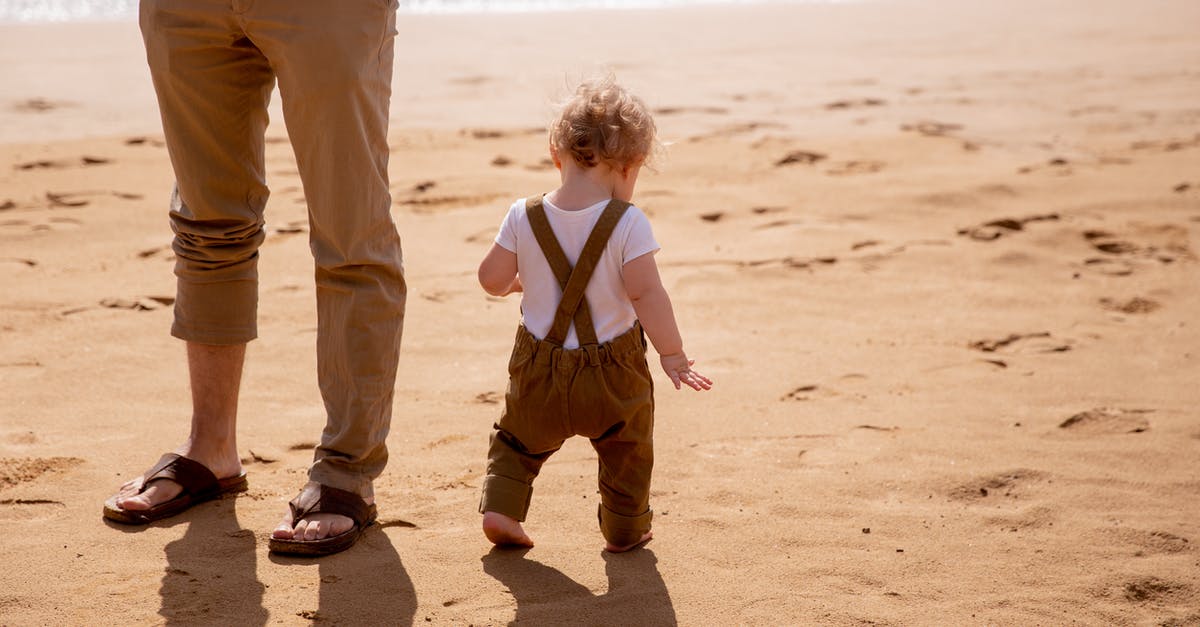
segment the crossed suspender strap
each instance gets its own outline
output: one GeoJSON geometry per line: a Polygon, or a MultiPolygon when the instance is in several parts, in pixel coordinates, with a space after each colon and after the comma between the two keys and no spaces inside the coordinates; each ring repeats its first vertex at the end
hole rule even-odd
{"type": "Polygon", "coordinates": [[[616,226],[630,205],[625,202],[614,199],[609,202],[591,232],[581,252],[576,265],[572,268],[548,221],[541,196],[526,198],[526,210],[534,234],[543,253],[560,284],[563,294],[550,331],[545,339],[557,345],[563,345],[573,320],[580,346],[599,344],[585,294],[585,289],[602,255],[607,242],[616,226]]]}

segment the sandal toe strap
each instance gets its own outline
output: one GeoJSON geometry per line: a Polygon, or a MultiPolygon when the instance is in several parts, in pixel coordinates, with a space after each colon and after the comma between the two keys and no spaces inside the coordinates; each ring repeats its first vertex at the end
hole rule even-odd
{"type": "Polygon", "coordinates": [[[317,513],[329,513],[348,517],[352,520],[361,528],[369,521],[371,508],[358,494],[344,490],[319,484],[308,484],[298,496],[289,503],[293,521],[297,521],[309,515],[317,513]]]}
{"type": "Polygon", "coordinates": [[[167,453],[162,456],[156,465],[147,472],[139,492],[144,492],[154,480],[170,480],[179,484],[182,488],[183,492],[194,497],[200,497],[219,492],[221,486],[214,474],[204,465],[196,461],[174,453],[167,453]]]}

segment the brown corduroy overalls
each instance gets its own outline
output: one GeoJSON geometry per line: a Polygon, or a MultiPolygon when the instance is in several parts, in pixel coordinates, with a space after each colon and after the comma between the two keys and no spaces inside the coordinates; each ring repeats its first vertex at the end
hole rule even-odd
{"type": "Polygon", "coordinates": [[[606,541],[621,546],[636,543],[651,527],[652,512],[647,505],[652,467],[653,385],[645,356],[647,345],[639,322],[621,336],[599,344],[584,292],[612,232],[629,205],[616,199],[609,203],[590,234],[573,270],[551,228],[539,197],[526,200],[527,215],[538,242],[564,292],[547,338],[538,340],[522,325],[518,328],[509,366],[510,377],[503,413],[492,434],[480,512],[493,511],[524,521],[531,501],[532,484],[544,462],[572,435],[588,436],[599,457],[599,523],[606,541]],[[581,347],[567,350],[562,345],[573,321],[581,347]]]}

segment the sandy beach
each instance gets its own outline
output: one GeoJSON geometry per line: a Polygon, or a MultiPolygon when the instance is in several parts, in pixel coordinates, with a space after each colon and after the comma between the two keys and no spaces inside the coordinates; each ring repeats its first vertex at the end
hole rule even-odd
{"type": "Polygon", "coordinates": [[[387,471],[376,484],[381,519],[351,551],[317,561],[269,556],[266,538],[303,480],[325,417],[316,384],[314,293],[304,197],[276,98],[268,138],[268,236],[261,251],[260,338],[249,346],[238,439],[251,490],[141,529],[105,524],[102,501],[185,437],[189,417],[183,344],[168,335],[175,291],[166,207],[173,179],[136,23],[0,26],[0,625],[411,625],[1200,625],[1200,70],[1200,4],[1189,0],[957,2],[911,1],[497,15],[401,16],[390,138],[394,215],[404,242],[409,297],[387,471]],[[486,297],[474,275],[511,200],[555,187],[544,134],[552,100],[579,76],[605,66],[654,107],[666,156],[640,183],[634,201],[649,214],[662,249],[657,257],[695,367],[717,381],[711,393],[676,392],[656,369],[655,540],[631,554],[606,555],[596,524],[595,456],[585,440],[570,441],[543,469],[526,527],[538,545],[529,551],[491,551],[476,514],[489,431],[500,409],[518,301],[486,297]]]}

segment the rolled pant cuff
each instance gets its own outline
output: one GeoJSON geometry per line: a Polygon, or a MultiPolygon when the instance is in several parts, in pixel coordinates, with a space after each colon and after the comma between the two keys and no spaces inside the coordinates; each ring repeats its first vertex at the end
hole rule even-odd
{"type": "Polygon", "coordinates": [[[186,341],[214,345],[234,345],[247,343],[257,337],[257,280],[235,280],[216,283],[201,283],[180,278],[177,289],[177,297],[174,306],[174,320],[171,330],[173,336],[186,341]]]}
{"type": "Polygon", "coordinates": [[[170,333],[174,337],[189,342],[208,345],[221,346],[229,346],[245,344],[257,338],[257,326],[224,329],[219,332],[213,332],[197,329],[177,321],[172,324],[170,333]]]}
{"type": "Polygon", "coordinates": [[[355,473],[339,472],[333,469],[327,464],[318,463],[309,469],[309,480],[319,484],[344,490],[357,494],[364,498],[374,498],[373,482],[365,476],[355,473]]]}
{"type": "Polygon", "coordinates": [[[499,513],[519,521],[525,520],[531,502],[532,486],[512,478],[496,475],[487,475],[484,480],[482,495],[479,507],[479,513],[493,512],[499,513]]]}
{"type": "Polygon", "coordinates": [[[598,505],[598,517],[602,533],[608,542],[617,546],[628,546],[639,542],[644,535],[650,531],[653,514],[652,510],[648,509],[642,514],[635,516],[628,516],[616,513],[602,504],[598,505]]]}

